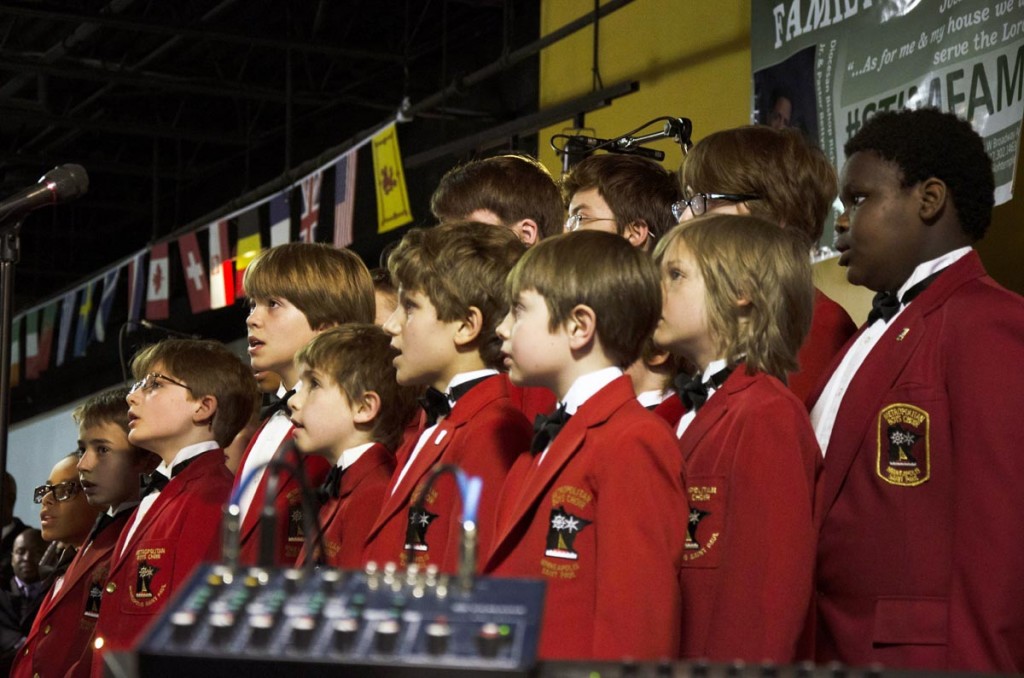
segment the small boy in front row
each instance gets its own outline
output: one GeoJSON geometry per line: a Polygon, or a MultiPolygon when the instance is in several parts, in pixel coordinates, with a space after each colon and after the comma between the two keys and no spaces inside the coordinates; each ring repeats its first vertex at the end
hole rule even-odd
{"type": "Polygon", "coordinates": [[[72,415],[78,426],[78,474],[87,504],[103,511],[61,579],[52,588],[41,608],[11,670],[11,676],[26,678],[36,675],[78,675],[69,668],[77,662],[77,668],[87,676],[91,663],[93,631],[99,612],[103,586],[106,582],[110,556],[122,530],[139,502],[139,475],[153,470],[159,460],[152,453],[134,446],[128,441],[128,406],[125,400],[129,389],[121,387],[94,396],[75,409],[72,415]]]}
{"type": "Polygon", "coordinates": [[[682,657],[708,660],[787,663],[808,656],[808,648],[797,648],[811,603],[815,537],[812,515],[815,478],[821,460],[805,408],[783,381],[795,369],[797,353],[810,325],[814,292],[805,240],[758,217],[718,214],[695,219],[668,232],[655,251],[662,272],[663,312],[654,335],[655,343],[699,368],[690,382],[678,382],[678,393],[687,409],[675,423],[686,469],[690,505],[689,532],[680,580],[683,599],[682,657]]]}
{"type": "Polygon", "coordinates": [[[405,566],[409,553],[419,565],[435,564],[447,573],[457,571],[460,559],[459,520],[463,509],[454,480],[442,475],[422,500],[418,501],[430,472],[439,464],[453,464],[483,481],[477,516],[477,553],[485,554],[495,533],[495,512],[504,479],[515,458],[530,446],[531,424],[510,399],[508,378],[497,370],[501,366],[500,343],[494,331],[506,310],[504,279],[525,248],[510,230],[468,222],[410,231],[389,258],[389,268],[399,288],[399,306],[384,326],[399,354],[393,359],[399,384],[428,387],[422,403],[427,411],[426,428],[399,451],[394,475],[383,508],[369,536],[363,559],[381,564],[393,561],[405,566]]]}
{"type": "Polygon", "coordinates": [[[546,239],[527,252],[508,278],[512,310],[498,330],[513,383],[551,388],[561,405],[535,436],[531,454],[522,454],[508,476],[499,509],[497,541],[483,570],[490,575],[541,578],[547,585],[539,653],[542,658],[650,659],[677,656],[681,618],[678,573],[685,543],[687,507],[682,461],[677,442],[665,422],[639,404],[623,368],[636,361],[661,312],[658,274],[651,257],[615,234],[583,230],[546,239]]]}
{"type": "Polygon", "coordinates": [[[154,452],[162,462],[148,478],[139,505],[114,548],[95,633],[92,675],[102,676],[102,653],[131,647],[147,624],[155,618],[200,562],[213,560],[219,555],[219,531],[223,505],[229,500],[233,477],[225,465],[224,448],[248,421],[258,397],[252,371],[218,341],[170,339],[143,349],[131,362],[136,382],[127,395],[129,440],[133,445],[154,452]]]}
{"type": "MultiPolygon", "coordinates": [[[[295,359],[299,372],[299,386],[289,402],[295,444],[301,453],[322,455],[333,465],[322,487],[323,503],[319,515],[322,533],[322,549],[315,552],[316,562],[339,568],[360,568],[365,539],[382,506],[395,464],[394,451],[400,443],[406,427],[416,411],[418,389],[401,386],[396,381],[390,337],[376,325],[351,323],[322,332],[298,352],[295,359]]],[[[297,562],[303,563],[308,556],[304,549],[297,562]]]]}

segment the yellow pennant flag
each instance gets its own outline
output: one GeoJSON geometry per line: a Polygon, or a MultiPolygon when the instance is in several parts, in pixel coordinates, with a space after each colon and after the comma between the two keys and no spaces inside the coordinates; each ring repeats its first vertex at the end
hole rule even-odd
{"type": "Polygon", "coordinates": [[[377,201],[378,225],[378,233],[384,233],[395,229],[412,221],[396,130],[396,126],[393,124],[373,137],[372,144],[374,171],[377,201]]]}

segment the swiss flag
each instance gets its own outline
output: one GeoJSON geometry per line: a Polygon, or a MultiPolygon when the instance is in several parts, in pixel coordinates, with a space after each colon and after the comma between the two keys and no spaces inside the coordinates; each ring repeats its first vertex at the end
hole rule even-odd
{"type": "Polygon", "coordinates": [[[190,232],[180,237],[178,241],[178,247],[186,283],[189,301],[193,314],[209,310],[211,305],[210,290],[207,284],[207,275],[203,264],[198,242],[195,232],[190,232]]]}
{"type": "Polygon", "coordinates": [[[234,303],[234,273],[228,240],[228,220],[221,220],[209,226],[209,260],[210,282],[210,308],[215,309],[223,308],[234,303]]]}
{"type": "Polygon", "coordinates": [[[147,281],[147,289],[146,318],[150,320],[161,320],[169,317],[169,279],[168,246],[166,242],[153,245],[150,256],[149,273],[147,281]]]}

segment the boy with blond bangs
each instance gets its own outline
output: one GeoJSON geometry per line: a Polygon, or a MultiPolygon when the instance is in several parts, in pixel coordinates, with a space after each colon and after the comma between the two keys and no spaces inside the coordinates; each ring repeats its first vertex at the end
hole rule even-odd
{"type": "Polygon", "coordinates": [[[515,457],[529,447],[530,423],[508,398],[508,378],[498,372],[501,362],[496,326],[505,312],[504,279],[525,248],[510,231],[468,222],[409,232],[389,259],[389,269],[399,288],[399,307],[383,326],[398,354],[394,359],[397,380],[401,385],[428,387],[423,402],[427,414],[426,429],[398,453],[398,464],[384,506],[370,534],[364,556],[367,561],[408,563],[406,553],[411,552],[419,564],[436,564],[445,571],[456,571],[459,559],[459,519],[462,507],[453,478],[444,475],[418,506],[422,484],[436,464],[454,464],[469,475],[481,477],[483,485],[477,517],[478,553],[485,553],[494,534],[494,511],[504,478],[515,457]]]}
{"type": "Polygon", "coordinates": [[[758,217],[713,214],[672,230],[655,251],[662,272],[663,308],[654,336],[655,342],[700,369],[692,379],[677,386],[687,411],[676,424],[689,486],[688,538],[680,577],[683,601],[682,657],[727,661],[788,663],[808,655],[798,645],[811,603],[815,537],[812,513],[816,473],[821,460],[805,408],[782,380],[795,367],[797,352],[810,325],[814,294],[806,241],[758,217]]]}
{"type": "Polygon", "coordinates": [[[154,619],[199,563],[217,558],[222,508],[229,498],[233,478],[224,463],[224,449],[250,418],[256,399],[256,385],[251,370],[219,342],[170,339],[143,349],[132,361],[132,371],[137,381],[127,394],[129,439],[133,445],[154,452],[162,463],[146,478],[139,505],[114,548],[95,633],[92,675],[102,676],[102,652],[130,648],[150,620],[154,619]]]}
{"type": "Polygon", "coordinates": [[[539,419],[531,454],[521,455],[508,477],[499,510],[497,540],[484,569],[487,574],[543,579],[547,586],[539,654],[543,658],[653,659],[677,656],[681,616],[677,574],[683,552],[687,511],[682,464],[676,441],[663,421],[640,405],[623,368],[635,361],[659,318],[660,306],[658,275],[651,258],[616,234],[584,230],[547,239],[526,253],[507,279],[512,309],[498,330],[514,384],[549,387],[561,402],[550,418],[539,419]]]}
{"type": "Polygon", "coordinates": [[[109,559],[120,533],[139,501],[139,476],[155,469],[160,460],[153,453],[136,447],[128,441],[128,421],[127,388],[117,388],[94,396],[75,409],[72,415],[79,428],[78,453],[78,473],[83,494],[89,504],[103,511],[62,578],[57,581],[41,608],[30,633],[12,669],[11,676],[62,675],[78,660],[87,672],[91,660],[91,638],[99,612],[103,586],[106,582],[109,559]]]}
{"type": "MultiPolygon", "coordinates": [[[[296,352],[325,329],[347,322],[373,322],[375,311],[374,290],[370,273],[359,257],[349,250],[334,248],[325,244],[291,243],[263,251],[245,270],[244,286],[250,302],[250,312],[246,322],[252,370],[258,374],[268,371],[276,373],[281,379],[281,399],[254,436],[243,455],[235,481],[236,487],[248,478],[248,485],[240,496],[241,522],[240,560],[251,565],[258,560],[261,531],[268,528],[275,530],[274,562],[262,564],[290,565],[294,563],[303,544],[303,512],[299,481],[288,470],[280,470],[278,492],[273,499],[279,518],[276,525],[263,527],[261,517],[269,475],[264,469],[293,431],[287,415],[287,403],[297,384],[298,372],[294,360],[296,352]]],[[[286,464],[303,467],[307,487],[321,483],[330,466],[322,457],[302,457],[286,445],[284,452],[286,464]]]]}
{"type": "MultiPolygon", "coordinates": [[[[332,466],[321,488],[323,503],[319,515],[322,534],[322,551],[315,552],[314,559],[321,564],[348,569],[361,567],[365,540],[381,508],[395,465],[394,451],[398,446],[407,425],[417,410],[417,389],[398,385],[392,362],[395,352],[386,333],[375,325],[351,323],[321,333],[297,353],[295,360],[300,369],[300,388],[289,402],[296,446],[301,453],[325,456],[332,466]]],[[[304,550],[299,557],[300,564],[309,556],[304,550]]]]}

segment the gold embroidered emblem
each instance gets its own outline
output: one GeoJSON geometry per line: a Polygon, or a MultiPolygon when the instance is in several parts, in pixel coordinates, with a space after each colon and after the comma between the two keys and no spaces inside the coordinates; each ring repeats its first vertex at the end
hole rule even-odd
{"type": "Polygon", "coordinates": [[[930,479],[930,416],[925,410],[905,403],[896,403],[887,406],[880,411],[878,419],[877,456],[876,471],[879,477],[890,484],[907,487],[919,486],[930,479]]]}

